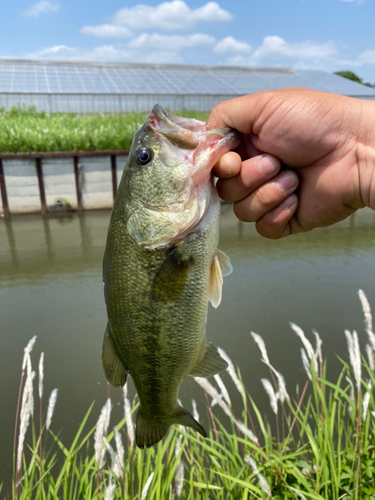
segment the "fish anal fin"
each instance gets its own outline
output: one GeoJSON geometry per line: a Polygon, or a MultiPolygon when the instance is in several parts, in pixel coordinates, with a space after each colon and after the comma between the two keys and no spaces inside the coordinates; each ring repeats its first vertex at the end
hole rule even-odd
{"type": "Polygon", "coordinates": [[[172,424],[181,425],[192,428],[198,432],[204,437],[207,437],[207,434],[203,427],[195,420],[189,412],[182,407],[178,406],[172,413],[164,418],[152,415],[144,415],[141,407],[138,411],[136,419],[136,443],[139,448],[149,448],[155,444],[163,438],[172,424]]]}
{"type": "Polygon", "coordinates": [[[122,387],[125,385],[127,377],[127,373],[125,368],[123,364],[120,360],[116,352],[113,344],[112,337],[109,324],[108,323],[104,335],[102,351],[102,362],[104,371],[107,379],[110,384],[116,387],[122,387]]]}
{"type": "Polygon", "coordinates": [[[196,365],[191,371],[189,375],[196,377],[205,377],[209,376],[214,375],[226,369],[228,366],[227,362],[221,357],[216,347],[209,343],[205,341],[202,346],[203,354],[199,361],[196,365]]]}
{"type": "Polygon", "coordinates": [[[209,280],[208,299],[211,303],[214,308],[216,308],[220,305],[222,297],[222,291],[223,279],[222,270],[220,265],[219,260],[216,254],[211,265],[209,280]]]}
{"type": "Polygon", "coordinates": [[[230,259],[225,253],[219,249],[217,251],[217,255],[220,265],[222,272],[222,276],[224,276],[224,277],[229,275],[233,272],[233,268],[231,264],[230,259]]]}
{"type": "Polygon", "coordinates": [[[173,412],[171,420],[174,424],[181,425],[192,428],[204,437],[206,438],[207,434],[204,428],[200,424],[187,410],[180,406],[173,412]]]}
{"type": "Polygon", "coordinates": [[[185,288],[188,278],[189,269],[194,262],[192,258],[183,258],[177,248],[172,249],[167,257],[161,265],[158,270],[153,281],[151,289],[151,298],[163,302],[170,302],[176,300],[182,293],[185,288]]]}

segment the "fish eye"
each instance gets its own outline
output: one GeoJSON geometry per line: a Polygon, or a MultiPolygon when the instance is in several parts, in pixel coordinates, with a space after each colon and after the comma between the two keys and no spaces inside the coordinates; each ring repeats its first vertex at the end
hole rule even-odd
{"type": "Polygon", "coordinates": [[[151,151],[146,148],[145,148],[138,150],[136,153],[136,160],[139,165],[145,165],[150,162],[152,158],[152,154],[151,151]]]}

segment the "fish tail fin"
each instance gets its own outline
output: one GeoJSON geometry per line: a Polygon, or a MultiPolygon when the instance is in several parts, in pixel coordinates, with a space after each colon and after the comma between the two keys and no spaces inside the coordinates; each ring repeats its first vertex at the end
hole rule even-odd
{"type": "Polygon", "coordinates": [[[197,422],[187,410],[179,406],[171,415],[164,418],[161,418],[156,416],[144,415],[141,407],[138,411],[136,419],[136,443],[139,448],[151,447],[163,438],[172,424],[177,424],[192,428],[198,432],[204,437],[207,437],[207,434],[203,427],[197,422]]]}
{"type": "Polygon", "coordinates": [[[136,443],[139,448],[148,448],[152,446],[162,439],[167,432],[169,428],[172,423],[169,418],[158,418],[157,416],[149,415],[144,415],[141,408],[137,411],[136,422],[136,443]]]}

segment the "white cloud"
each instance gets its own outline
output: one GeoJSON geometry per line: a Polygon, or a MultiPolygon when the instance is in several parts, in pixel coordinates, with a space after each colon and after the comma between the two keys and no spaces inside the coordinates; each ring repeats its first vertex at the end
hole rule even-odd
{"type": "Polygon", "coordinates": [[[80,31],[86,34],[103,37],[104,36],[113,37],[116,32],[115,27],[130,28],[136,30],[143,30],[151,28],[156,28],[166,30],[185,30],[191,28],[200,22],[217,22],[230,21],[233,17],[231,13],[223,9],[215,2],[209,2],[200,8],[192,9],[182,0],[172,0],[174,1],[161,3],[155,7],[141,4],[128,8],[126,7],[119,10],[112,18],[112,24],[108,25],[90,26],[86,26],[80,31]],[[113,25],[113,32],[109,29],[113,25]]]}
{"type": "Polygon", "coordinates": [[[84,61],[117,62],[172,63],[182,63],[184,62],[180,55],[172,50],[166,50],[148,51],[142,54],[138,50],[131,49],[126,46],[104,45],[96,47],[93,49],[81,49],[61,45],[48,48],[26,55],[27,58],[84,61]]]}
{"type": "Polygon", "coordinates": [[[22,16],[32,18],[37,18],[41,15],[56,12],[60,9],[60,5],[57,1],[52,1],[42,0],[30,6],[29,8],[22,11],[22,16]]]}
{"type": "Polygon", "coordinates": [[[359,55],[358,59],[360,63],[365,64],[375,64],[375,50],[366,50],[359,55]]]}
{"type": "Polygon", "coordinates": [[[60,46],[55,46],[41,50],[30,56],[33,57],[40,57],[42,58],[52,56],[58,56],[62,55],[71,54],[76,51],[78,50],[64,45],[58,45],[60,46]]]}
{"type": "Polygon", "coordinates": [[[251,52],[252,48],[249,44],[237,40],[230,36],[223,39],[217,43],[214,49],[216,53],[220,54],[231,53],[229,54],[238,53],[247,53],[251,52]]]}
{"type": "Polygon", "coordinates": [[[92,35],[97,37],[106,38],[128,38],[132,36],[132,34],[130,30],[124,26],[115,25],[111,24],[101,24],[103,25],[91,26],[85,26],[81,28],[80,32],[83,34],[92,35]]]}
{"type": "Polygon", "coordinates": [[[357,3],[359,5],[363,5],[365,2],[365,0],[339,0],[339,1],[347,3],[357,3]]]}
{"type": "Polygon", "coordinates": [[[206,34],[202,34],[198,33],[190,35],[177,35],[171,36],[154,33],[155,34],[142,34],[129,42],[128,46],[132,48],[147,48],[165,50],[172,48],[175,52],[184,49],[203,45],[207,46],[214,45],[216,41],[215,38],[206,34]]]}
{"type": "Polygon", "coordinates": [[[268,36],[265,37],[261,46],[257,48],[255,52],[251,56],[253,60],[281,59],[288,58],[307,60],[319,60],[328,58],[336,55],[337,50],[333,42],[319,43],[308,41],[297,43],[289,43],[277,36],[268,36]]]}

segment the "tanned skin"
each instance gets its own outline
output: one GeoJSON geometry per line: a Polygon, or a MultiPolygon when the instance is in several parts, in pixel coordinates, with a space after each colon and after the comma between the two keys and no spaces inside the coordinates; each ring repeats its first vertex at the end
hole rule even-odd
{"type": "Polygon", "coordinates": [[[219,194],[224,200],[234,202],[234,212],[241,221],[255,222],[257,231],[264,237],[275,239],[319,227],[329,226],[346,218],[357,210],[366,206],[375,209],[375,102],[299,88],[286,88],[274,91],[264,91],[222,102],[213,108],[208,121],[210,128],[230,126],[243,133],[242,143],[236,150],[223,156],[214,169],[219,179],[217,186],[219,194]]]}

